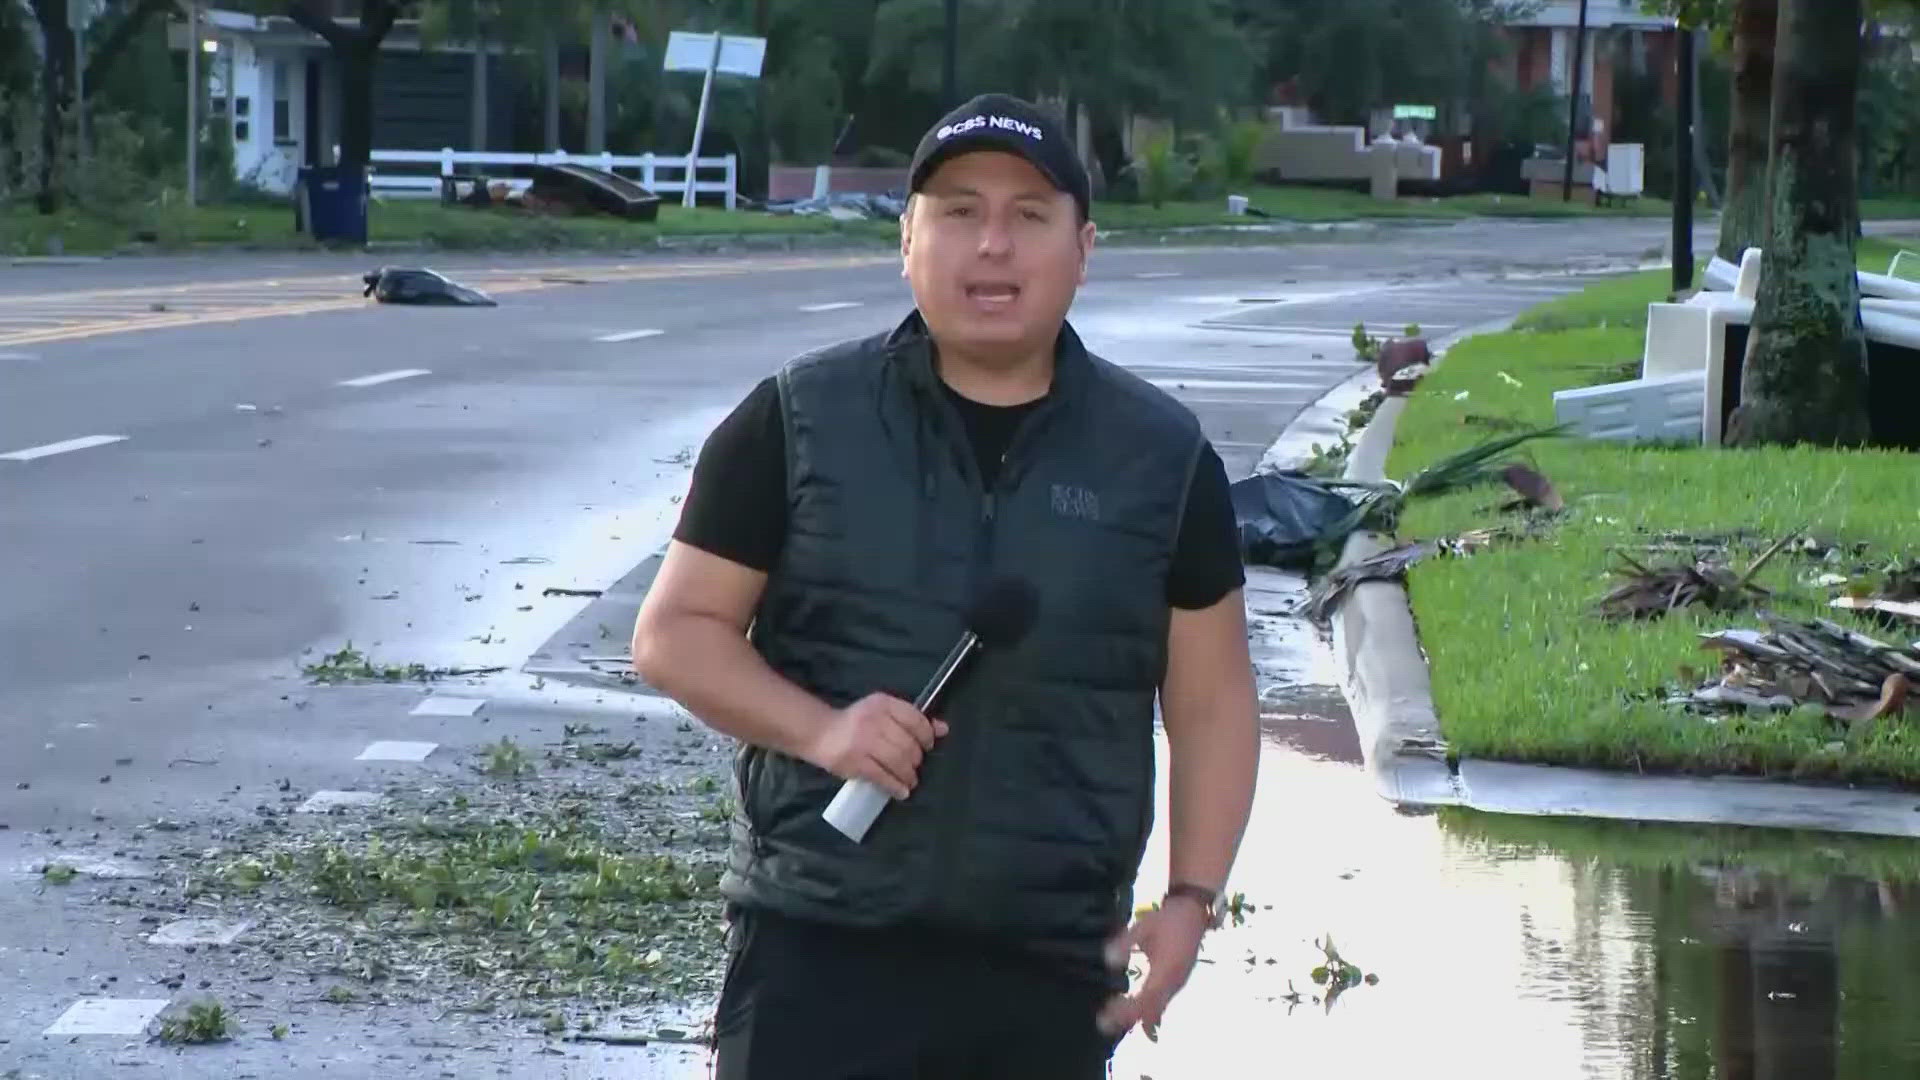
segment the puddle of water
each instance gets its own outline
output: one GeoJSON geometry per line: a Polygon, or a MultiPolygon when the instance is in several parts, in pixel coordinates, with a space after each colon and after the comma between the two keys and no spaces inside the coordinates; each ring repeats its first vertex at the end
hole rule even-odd
{"type": "MultiPolygon", "coordinates": [[[[1337,692],[1327,685],[1330,662],[1310,634],[1275,623],[1256,652],[1264,701],[1262,768],[1255,809],[1231,886],[1253,905],[1243,923],[1214,933],[1187,988],[1170,1009],[1156,1044],[1133,1032],[1115,1055],[1115,1077],[1290,1075],[1448,1075],[1604,1078],[1836,1078],[1912,1076],[1920,1072],[1920,1031],[1910,1021],[1920,1001],[1920,843],[1835,836],[1487,815],[1464,811],[1407,815],[1381,800],[1358,763],[1357,743],[1337,692]],[[1379,984],[1355,986],[1326,1006],[1308,973],[1325,961],[1313,942],[1324,935],[1379,984]]],[[[1166,804],[1162,789],[1159,824],[1142,868],[1138,896],[1150,899],[1164,889],[1166,804]]]]}

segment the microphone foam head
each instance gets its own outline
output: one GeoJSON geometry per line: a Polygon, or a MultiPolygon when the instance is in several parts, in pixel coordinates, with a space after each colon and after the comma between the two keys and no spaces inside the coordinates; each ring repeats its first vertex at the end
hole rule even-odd
{"type": "Polygon", "coordinates": [[[1011,647],[1018,644],[1032,628],[1039,611],[1039,594],[1034,585],[1026,579],[1010,575],[1001,575],[989,580],[976,598],[967,615],[967,627],[989,648],[1011,647]]]}

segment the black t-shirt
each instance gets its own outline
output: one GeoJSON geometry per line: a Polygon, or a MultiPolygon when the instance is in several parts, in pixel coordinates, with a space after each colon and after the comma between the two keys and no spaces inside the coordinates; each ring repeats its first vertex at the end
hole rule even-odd
{"type": "MultiPolygon", "coordinates": [[[[697,460],[674,539],[763,573],[772,571],[787,535],[785,436],[775,378],[764,379],[708,437],[697,460]]],[[[1168,578],[1167,599],[1172,606],[1192,611],[1211,606],[1244,582],[1236,524],[1224,465],[1210,444],[1204,448],[1190,490],[1168,578]]],[[[1021,419],[1036,403],[1003,407],[974,402],[949,389],[947,393],[958,409],[985,478],[990,481],[998,472],[999,462],[1021,419]]]]}

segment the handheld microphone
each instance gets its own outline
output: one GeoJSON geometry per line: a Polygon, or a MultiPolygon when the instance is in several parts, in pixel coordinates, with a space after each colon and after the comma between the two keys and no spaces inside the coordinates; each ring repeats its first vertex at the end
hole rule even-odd
{"type": "MultiPolygon", "coordinates": [[[[912,703],[921,714],[928,716],[967,661],[982,648],[1014,647],[1029,632],[1038,614],[1038,592],[1028,580],[1011,576],[999,576],[987,582],[967,612],[965,631],[912,703]]],[[[844,835],[858,844],[891,797],[884,789],[864,779],[847,780],[823,813],[823,818],[844,835]]]]}

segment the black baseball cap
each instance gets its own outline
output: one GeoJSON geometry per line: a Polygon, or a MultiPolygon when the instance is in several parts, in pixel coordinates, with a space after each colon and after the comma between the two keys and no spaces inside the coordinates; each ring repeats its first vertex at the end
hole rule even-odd
{"type": "Polygon", "coordinates": [[[937,122],[922,138],[911,162],[909,192],[918,192],[939,164],[958,154],[982,149],[1017,154],[1038,169],[1057,189],[1073,197],[1083,219],[1090,217],[1091,183],[1062,122],[1049,111],[1009,94],[983,94],[970,100],[937,122]]]}

